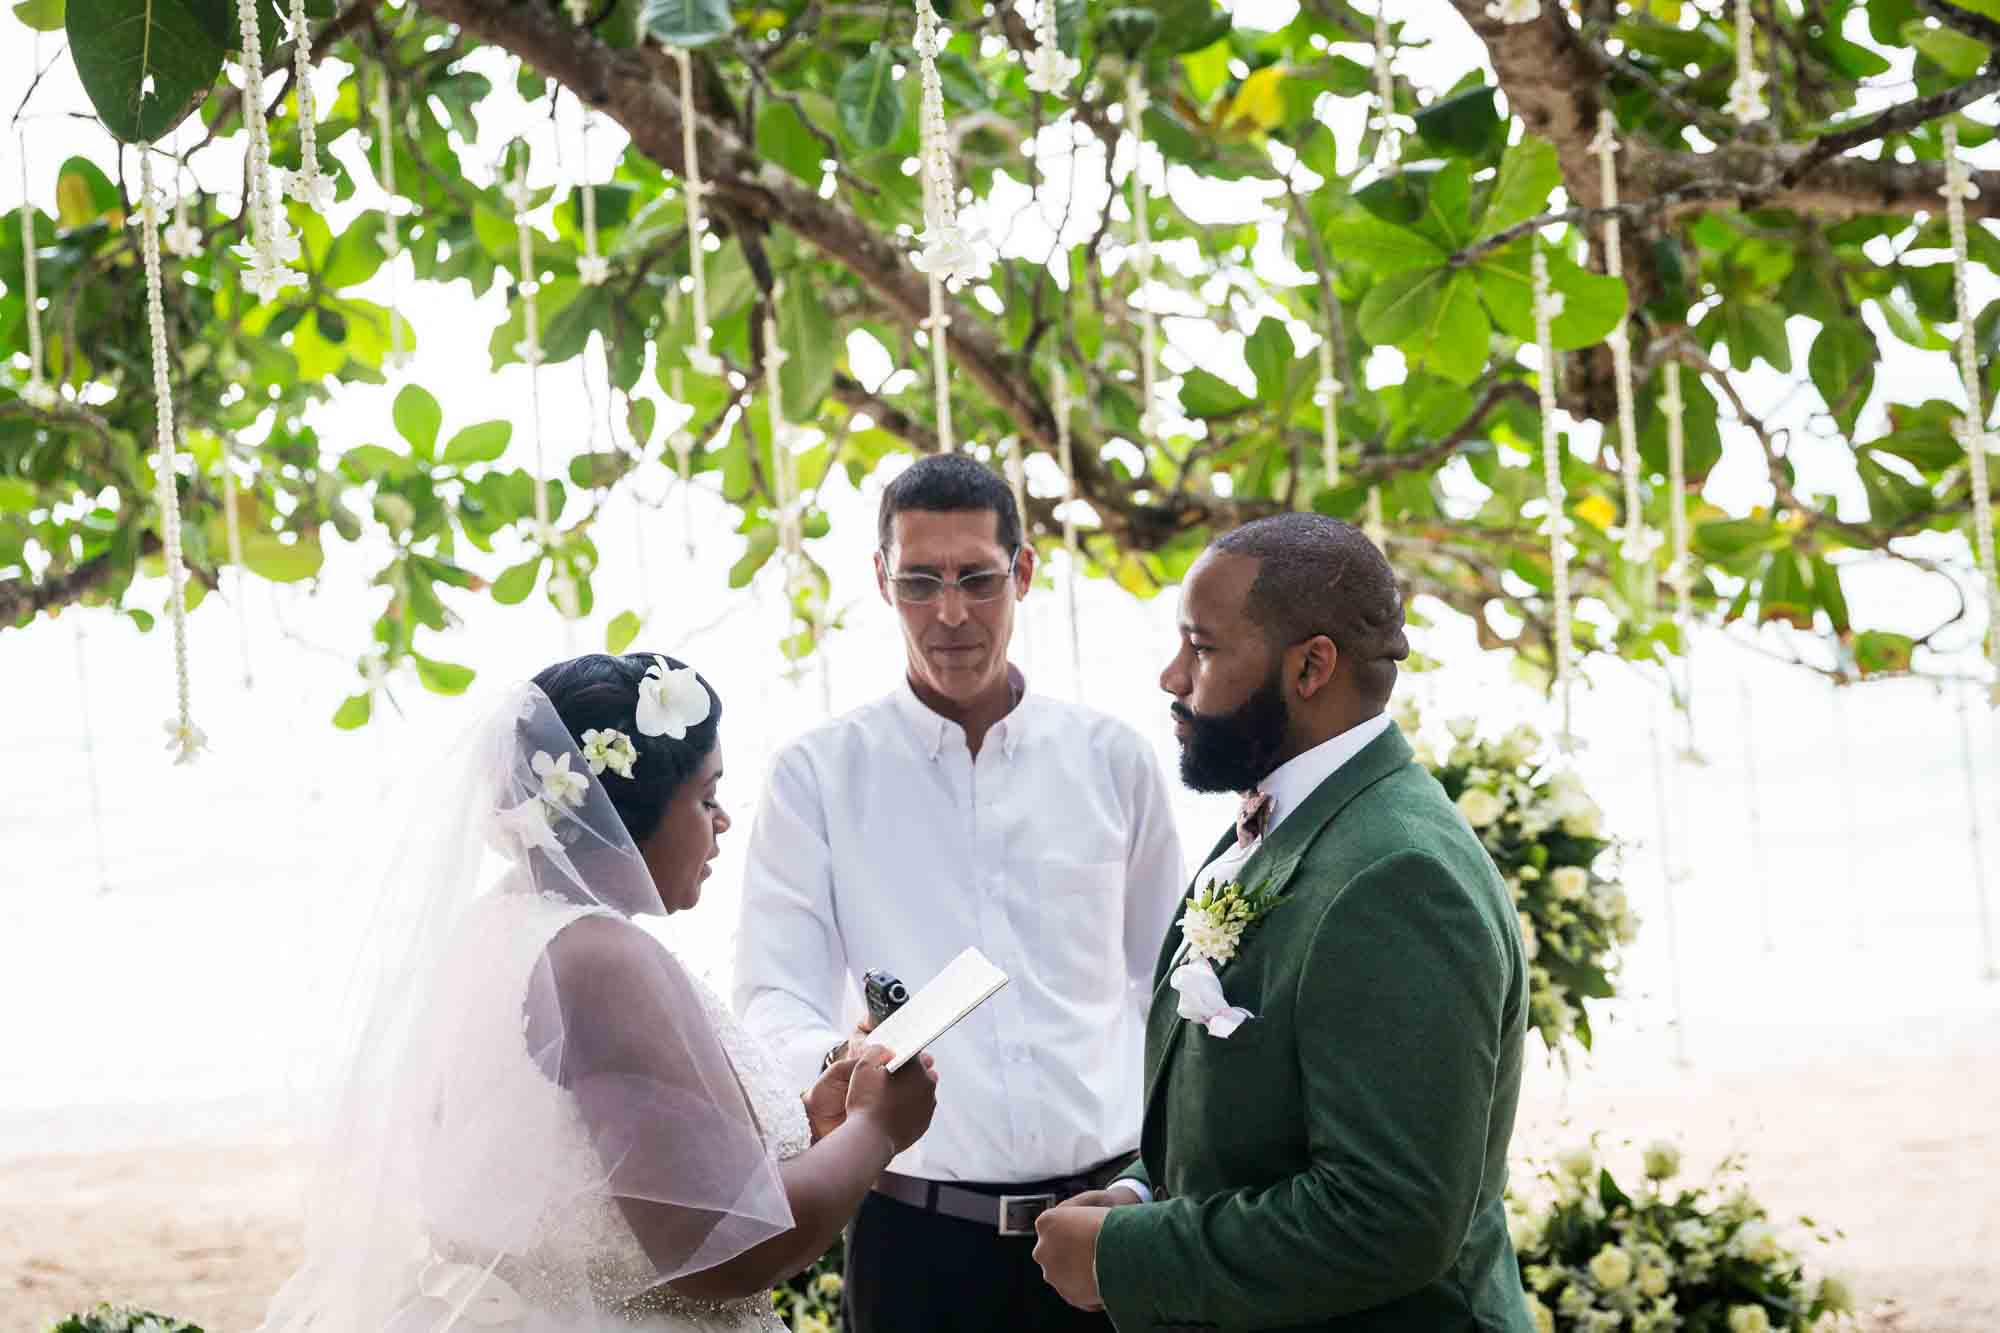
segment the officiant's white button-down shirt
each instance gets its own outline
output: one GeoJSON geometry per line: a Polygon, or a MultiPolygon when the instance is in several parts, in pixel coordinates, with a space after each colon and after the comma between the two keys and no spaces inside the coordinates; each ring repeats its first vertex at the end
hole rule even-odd
{"type": "Polygon", "coordinates": [[[892,1163],[898,1172],[931,1180],[1009,1183],[1073,1174],[1136,1147],[1143,1099],[1143,1029],[1158,951],[1185,888],[1185,869],[1160,765],[1132,727],[1080,707],[1031,693],[989,731],[975,760],[961,727],[928,709],[905,683],[889,696],[810,732],[778,754],[750,837],[734,981],[734,1005],[747,1026],[776,1048],[799,1089],[814,1083],[826,1050],[847,1036],[861,1010],[859,979],[868,969],[888,970],[916,989],[972,944],[1008,974],[1011,982],[930,1047],[941,1075],[937,1110],[927,1136],[892,1163]]]}

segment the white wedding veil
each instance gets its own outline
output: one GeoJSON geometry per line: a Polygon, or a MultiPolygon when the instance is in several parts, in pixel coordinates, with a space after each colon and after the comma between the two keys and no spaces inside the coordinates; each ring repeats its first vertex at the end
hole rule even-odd
{"type": "Polygon", "coordinates": [[[424,1273],[444,1260],[490,1274],[533,1254],[562,1219],[615,1207],[631,1228],[624,1262],[592,1267],[590,1300],[615,1305],[661,1282],[717,1265],[793,1226],[782,1182],[690,971],[632,916],[664,914],[660,893],[605,788],[614,773],[593,774],[549,697],[533,684],[517,686],[406,790],[403,835],[385,840],[381,900],[358,954],[342,1068],[324,1110],[322,1154],[307,1187],[304,1263],[274,1300],[263,1327],[271,1333],[373,1333],[398,1323],[424,1273]]]}

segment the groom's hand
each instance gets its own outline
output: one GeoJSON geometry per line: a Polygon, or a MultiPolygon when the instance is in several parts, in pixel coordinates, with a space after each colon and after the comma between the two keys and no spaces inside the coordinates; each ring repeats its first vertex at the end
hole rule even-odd
{"type": "Polygon", "coordinates": [[[1142,1201],[1137,1192],[1118,1183],[1104,1189],[1081,1192],[1063,1201],[1056,1207],[1084,1207],[1107,1208],[1137,1205],[1142,1201]]]}
{"type": "MultiPolygon", "coordinates": [[[[1036,1220],[1037,1242],[1031,1255],[1044,1272],[1045,1279],[1069,1304],[1089,1312],[1103,1309],[1095,1271],[1096,1242],[1108,1207],[1083,1205],[1073,1200],[1042,1213],[1036,1220]]],[[[1129,1192],[1121,1190],[1116,1192],[1122,1201],[1129,1192]]],[[[1093,1192],[1107,1195],[1112,1191],[1093,1192]]]]}

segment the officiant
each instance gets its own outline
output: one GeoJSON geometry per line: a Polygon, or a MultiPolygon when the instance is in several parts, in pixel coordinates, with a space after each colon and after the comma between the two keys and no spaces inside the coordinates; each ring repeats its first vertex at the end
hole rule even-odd
{"type": "Polygon", "coordinates": [[[896,1160],[860,1208],[847,1236],[846,1325],[856,1333],[1111,1329],[1104,1315],[1072,1309],[1044,1282],[1031,1257],[1037,1215],[1060,1200],[1109,1181],[1136,1153],[1142,1092],[1141,1051],[1154,962],[1186,878],[1163,773],[1148,744],[1125,723],[1033,691],[1007,657],[1018,603],[1031,589],[1036,562],[1008,484],[964,454],[920,459],[886,487],[879,510],[878,589],[900,618],[906,670],[887,695],[809,733],[779,752],[751,833],[736,956],[734,1003],[744,1022],[784,1055],[790,1079],[803,1089],[846,1050],[861,1016],[860,977],[885,968],[916,989],[971,944],[1012,979],[931,1048],[945,1077],[928,1136],[896,1160]]]}

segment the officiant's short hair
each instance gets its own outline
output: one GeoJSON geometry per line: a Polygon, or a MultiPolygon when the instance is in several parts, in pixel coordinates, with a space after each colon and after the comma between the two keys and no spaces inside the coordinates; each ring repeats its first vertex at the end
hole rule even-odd
{"type": "Polygon", "coordinates": [[[1390,697],[1397,674],[1396,663],[1409,655],[1402,595],[1391,567],[1376,544],[1355,525],[1315,513],[1289,512],[1251,521],[1222,535],[1212,545],[1219,552],[1256,558],[1261,563],[1248,595],[1248,613],[1276,644],[1285,647],[1323,633],[1334,642],[1364,698],[1379,705],[1390,697]]]}
{"type": "Polygon", "coordinates": [[[887,485],[881,499],[878,524],[879,547],[886,553],[893,542],[895,514],[908,511],[933,512],[991,511],[996,515],[997,539],[1003,550],[1011,551],[1022,543],[1022,521],[1010,485],[990,468],[965,454],[933,454],[920,458],[887,485]]]}

